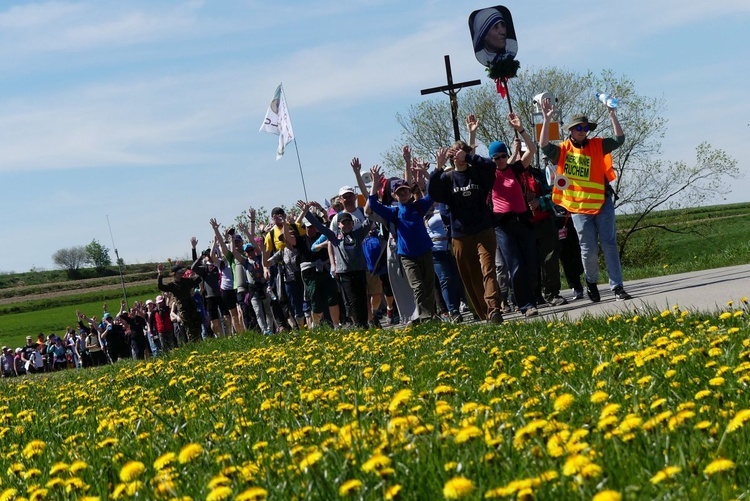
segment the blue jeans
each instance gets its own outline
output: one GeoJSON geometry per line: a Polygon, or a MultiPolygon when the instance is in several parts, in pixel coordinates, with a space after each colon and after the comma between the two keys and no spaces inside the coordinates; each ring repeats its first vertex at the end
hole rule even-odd
{"type": "Polygon", "coordinates": [[[537,267],[536,245],[533,227],[529,221],[523,216],[505,216],[495,229],[498,247],[501,251],[512,284],[515,301],[520,310],[524,312],[529,308],[537,306],[533,285],[537,267]]]}
{"type": "Polygon", "coordinates": [[[285,291],[295,318],[300,318],[304,317],[304,310],[303,306],[304,296],[304,288],[301,277],[296,280],[288,282],[284,282],[285,291]]]}
{"type": "Polygon", "coordinates": [[[617,247],[614,205],[609,197],[607,197],[599,213],[595,215],[583,214],[572,214],[571,217],[580,241],[581,254],[586,282],[594,283],[598,282],[598,248],[601,244],[609,279],[610,290],[623,284],[621,265],[617,247]]]}
{"type": "Polygon", "coordinates": [[[460,276],[453,256],[449,251],[433,251],[433,258],[434,270],[438,278],[441,294],[448,310],[451,314],[459,312],[461,295],[462,295],[460,276]]]}

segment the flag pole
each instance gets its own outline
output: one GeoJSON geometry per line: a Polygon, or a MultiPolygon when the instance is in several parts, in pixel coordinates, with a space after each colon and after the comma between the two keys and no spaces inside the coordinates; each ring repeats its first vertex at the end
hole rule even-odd
{"type": "MultiPolygon", "coordinates": [[[[303,190],[304,196],[306,203],[309,199],[307,194],[305,181],[300,158],[296,137],[293,140],[295,148],[301,179],[303,190]]],[[[282,94],[284,94],[284,100],[286,101],[285,93],[283,86],[283,81],[280,85],[282,94]]]]}

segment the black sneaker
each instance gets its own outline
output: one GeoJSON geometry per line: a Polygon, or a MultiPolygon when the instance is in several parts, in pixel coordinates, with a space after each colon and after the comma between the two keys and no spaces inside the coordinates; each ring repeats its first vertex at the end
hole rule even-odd
{"type": "Polygon", "coordinates": [[[632,299],[632,295],[631,297],[624,289],[623,286],[617,286],[613,291],[615,295],[616,300],[620,301],[623,300],[627,300],[632,299]]]}
{"type": "Polygon", "coordinates": [[[491,315],[489,319],[489,323],[495,324],[499,324],[503,323],[504,320],[501,312],[497,311],[491,315]]]}
{"type": "Polygon", "coordinates": [[[456,311],[450,314],[450,318],[451,322],[457,324],[463,322],[463,318],[462,314],[458,311],[456,311]]]}
{"type": "Polygon", "coordinates": [[[547,303],[553,306],[559,306],[567,304],[567,300],[558,294],[553,296],[552,296],[547,299],[547,303]]]}
{"type": "Polygon", "coordinates": [[[598,288],[596,283],[592,283],[587,281],[586,284],[587,293],[589,297],[592,302],[600,302],[601,298],[598,288]]]}

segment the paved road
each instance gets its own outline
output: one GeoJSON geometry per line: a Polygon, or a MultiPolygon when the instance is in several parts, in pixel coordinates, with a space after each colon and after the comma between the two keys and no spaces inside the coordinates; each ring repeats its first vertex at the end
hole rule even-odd
{"type": "MultiPolygon", "coordinates": [[[[750,265],[736,266],[625,282],[625,289],[634,299],[616,302],[607,285],[599,284],[602,299],[601,303],[592,303],[587,297],[559,307],[543,307],[538,309],[542,316],[575,319],[585,314],[597,315],[609,315],[620,312],[631,312],[636,308],[640,310],[648,306],[660,310],[671,308],[675,303],[683,310],[711,312],[727,308],[727,302],[732,300],[737,307],[742,297],[750,297],[750,265]]],[[[568,289],[561,294],[567,299],[572,295],[568,289]]],[[[506,315],[506,319],[520,318],[518,314],[506,315]]]]}

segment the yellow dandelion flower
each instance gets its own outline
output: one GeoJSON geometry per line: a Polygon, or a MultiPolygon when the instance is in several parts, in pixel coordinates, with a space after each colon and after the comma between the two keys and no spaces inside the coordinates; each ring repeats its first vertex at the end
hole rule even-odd
{"type": "Polygon", "coordinates": [[[596,391],[591,395],[590,399],[591,403],[602,403],[606,401],[609,397],[609,396],[606,392],[602,391],[596,391]]]}
{"type": "Polygon", "coordinates": [[[62,479],[58,477],[54,477],[49,479],[45,485],[46,488],[52,488],[61,487],[65,485],[65,481],[62,479]]]}
{"type": "Polygon", "coordinates": [[[225,475],[221,474],[215,476],[211,479],[207,485],[208,488],[212,490],[220,486],[223,486],[231,483],[231,479],[225,475]]]}
{"type": "Polygon", "coordinates": [[[101,449],[103,448],[112,447],[118,444],[119,440],[115,438],[105,438],[104,440],[100,441],[97,445],[97,447],[101,449]]]}
{"type": "Polygon", "coordinates": [[[719,317],[720,320],[724,320],[728,319],[732,317],[732,313],[728,312],[723,312],[719,317]]]}
{"type": "Polygon", "coordinates": [[[681,467],[672,466],[668,466],[655,474],[649,481],[653,484],[657,484],[665,480],[669,479],[673,477],[681,471],[681,467]]]}
{"type": "Polygon", "coordinates": [[[58,473],[67,471],[71,468],[70,467],[67,463],[62,462],[58,462],[54,464],[53,465],[49,471],[49,475],[52,476],[57,475],[58,473]]]}
{"type": "Polygon", "coordinates": [[[468,441],[472,438],[478,437],[482,437],[484,434],[482,430],[476,426],[467,426],[462,428],[455,437],[455,443],[460,444],[464,443],[468,441]]]}
{"type": "Polygon", "coordinates": [[[142,462],[136,461],[128,461],[121,469],[119,474],[121,482],[132,482],[142,474],[145,472],[145,466],[142,462]]]}
{"type": "Polygon", "coordinates": [[[402,389],[396,393],[389,404],[388,410],[391,413],[395,412],[401,405],[407,403],[412,396],[413,392],[409,389],[402,389]]]}
{"type": "Polygon", "coordinates": [[[210,491],[206,497],[206,501],[222,501],[227,499],[231,497],[233,493],[232,488],[225,486],[220,486],[210,491]]]}
{"type": "Polygon", "coordinates": [[[268,491],[260,487],[251,487],[240,493],[235,499],[235,501],[262,501],[266,499],[268,495],[268,491]]]}
{"type": "Polygon", "coordinates": [[[0,493],[0,501],[12,501],[16,496],[18,492],[17,489],[11,488],[7,488],[9,489],[6,489],[0,493]]]}
{"type": "Polygon", "coordinates": [[[438,385],[434,390],[435,395],[453,394],[457,391],[454,388],[448,385],[438,385]]]}
{"type": "Polygon", "coordinates": [[[738,412],[735,415],[728,425],[726,431],[729,433],[733,432],[742,427],[745,422],[750,419],[750,409],[745,409],[738,412]]]}
{"type": "Polygon", "coordinates": [[[315,464],[321,459],[322,459],[323,455],[320,451],[314,451],[306,456],[299,464],[299,468],[304,471],[305,471],[310,467],[315,464]]]}
{"type": "Polygon", "coordinates": [[[471,494],[475,487],[472,481],[462,476],[458,476],[451,479],[446,482],[443,488],[443,494],[446,499],[459,499],[468,495],[471,494]]]}
{"type": "Polygon", "coordinates": [[[379,453],[376,453],[361,466],[361,470],[366,473],[375,472],[391,465],[391,459],[384,455],[379,453]]]}
{"type": "Polygon", "coordinates": [[[29,501],[39,501],[45,499],[48,493],[48,490],[43,488],[39,488],[31,492],[29,497],[29,501]]]}
{"type": "Polygon", "coordinates": [[[694,395],[695,400],[700,400],[704,398],[708,397],[712,395],[712,391],[710,390],[702,390],[698,392],[694,395]]]}
{"type": "Polygon", "coordinates": [[[199,444],[195,443],[191,443],[184,446],[179,453],[178,458],[179,463],[184,464],[190,462],[195,459],[203,453],[203,447],[199,444]]]}
{"type": "Polygon", "coordinates": [[[28,459],[39,455],[43,452],[46,447],[46,443],[40,440],[32,440],[24,447],[23,452],[23,456],[28,459]]]}
{"type": "Polygon", "coordinates": [[[168,466],[177,459],[177,455],[172,452],[168,452],[161,455],[154,461],[153,466],[156,471],[160,471],[168,466]]]}
{"type": "Polygon", "coordinates": [[[709,380],[709,385],[712,386],[720,386],[724,384],[725,380],[723,377],[716,377],[709,380]]]}
{"type": "Polygon", "coordinates": [[[573,404],[575,399],[573,395],[566,393],[556,398],[554,402],[554,410],[560,412],[565,410],[573,404]]]}
{"type": "Polygon", "coordinates": [[[346,496],[352,493],[357,491],[361,488],[363,484],[360,480],[356,479],[350,479],[343,483],[339,488],[338,492],[340,496],[346,496]]]}
{"type": "Polygon", "coordinates": [[[592,499],[592,501],[621,501],[622,497],[620,493],[616,491],[612,490],[607,490],[597,493],[592,499]]]}
{"type": "Polygon", "coordinates": [[[444,464],[444,470],[447,472],[453,470],[454,470],[458,467],[458,463],[454,461],[452,461],[444,464]]]}
{"type": "Polygon", "coordinates": [[[402,489],[402,487],[399,483],[395,485],[391,486],[386,490],[385,495],[385,500],[390,501],[394,500],[402,489]]]}
{"type": "Polygon", "coordinates": [[[718,458],[713,461],[704,468],[703,473],[710,476],[714,474],[734,469],[736,464],[730,460],[722,458],[718,458]]]}

